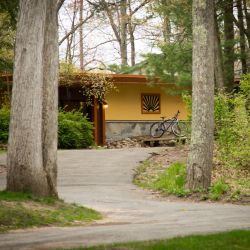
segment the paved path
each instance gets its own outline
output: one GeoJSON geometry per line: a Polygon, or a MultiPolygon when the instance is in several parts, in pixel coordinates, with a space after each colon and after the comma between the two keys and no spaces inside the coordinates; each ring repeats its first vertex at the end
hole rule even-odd
{"type": "MultiPolygon", "coordinates": [[[[84,205],[101,211],[105,216],[104,220],[95,224],[85,227],[63,228],[50,228],[20,231],[0,235],[0,249],[16,249],[20,250],[27,249],[56,249],[59,247],[65,247],[93,245],[102,243],[119,242],[138,240],[158,239],[194,233],[203,233],[241,228],[250,228],[250,206],[242,206],[226,204],[193,203],[181,202],[171,202],[158,200],[152,197],[149,192],[143,191],[132,184],[133,168],[142,160],[146,159],[151,152],[161,149],[143,148],[141,149],[99,150],[59,151],[59,174],[58,185],[59,195],[67,201],[80,203],[84,205]]],[[[0,176],[0,189],[4,186],[5,178],[0,176]]],[[[3,156],[0,156],[0,163],[4,161],[3,156]]]]}

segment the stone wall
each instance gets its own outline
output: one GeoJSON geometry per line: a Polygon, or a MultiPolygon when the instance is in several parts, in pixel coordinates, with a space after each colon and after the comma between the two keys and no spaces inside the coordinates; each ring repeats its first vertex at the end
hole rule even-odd
{"type": "Polygon", "coordinates": [[[106,138],[107,142],[111,141],[115,141],[136,136],[142,136],[149,135],[150,133],[150,126],[156,121],[106,121],[106,138]]]}

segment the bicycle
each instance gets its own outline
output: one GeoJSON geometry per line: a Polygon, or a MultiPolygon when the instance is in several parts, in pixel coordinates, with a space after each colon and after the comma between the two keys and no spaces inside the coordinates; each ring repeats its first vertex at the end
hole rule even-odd
{"type": "Polygon", "coordinates": [[[178,117],[180,113],[179,109],[176,114],[170,119],[165,120],[166,117],[161,117],[162,121],[159,121],[152,124],[150,128],[150,135],[155,138],[160,138],[163,134],[167,132],[172,133],[176,136],[181,137],[185,136],[186,134],[186,124],[182,123],[179,123],[179,121],[178,117]]]}

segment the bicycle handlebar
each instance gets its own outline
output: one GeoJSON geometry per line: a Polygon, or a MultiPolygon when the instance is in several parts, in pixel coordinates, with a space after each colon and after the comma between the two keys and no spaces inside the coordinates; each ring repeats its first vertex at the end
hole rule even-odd
{"type": "Polygon", "coordinates": [[[176,117],[177,118],[180,113],[180,111],[178,110],[174,117],[176,117]]]}

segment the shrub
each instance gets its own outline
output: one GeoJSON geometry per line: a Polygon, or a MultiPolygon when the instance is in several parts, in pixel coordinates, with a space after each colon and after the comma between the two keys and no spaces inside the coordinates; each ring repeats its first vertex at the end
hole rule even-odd
{"type": "MultiPolygon", "coordinates": [[[[93,144],[93,137],[92,133],[93,127],[92,125],[82,113],[77,111],[67,112],[60,110],[58,120],[58,147],[63,149],[80,148],[86,148],[93,144]]],[[[0,110],[0,144],[6,144],[8,140],[9,125],[10,115],[10,111],[7,106],[3,106],[0,110]]]]}
{"type": "Polygon", "coordinates": [[[9,125],[10,115],[10,109],[4,106],[1,108],[0,109],[0,144],[6,144],[8,140],[9,125]]]}
{"type": "Polygon", "coordinates": [[[218,157],[225,165],[237,167],[249,167],[250,163],[249,155],[250,149],[250,132],[249,105],[250,87],[249,78],[245,77],[240,86],[240,90],[238,93],[228,94],[217,94],[215,101],[215,112],[216,134],[216,141],[218,148],[218,157]]]}
{"type": "MultiPolygon", "coordinates": [[[[250,162],[249,154],[250,150],[250,83],[250,75],[245,75],[242,80],[240,84],[240,88],[238,93],[218,93],[215,97],[215,108],[214,112],[215,116],[215,136],[217,148],[217,157],[224,165],[234,167],[250,167],[250,162]]],[[[185,95],[184,100],[186,103],[189,111],[191,111],[192,101],[191,96],[185,95]]]]}
{"type": "Polygon", "coordinates": [[[86,148],[92,145],[93,143],[93,137],[92,132],[93,128],[92,123],[88,121],[86,116],[83,116],[82,112],[76,111],[66,112],[62,110],[59,111],[58,126],[58,147],[63,149],[82,148],[86,148]]]}

